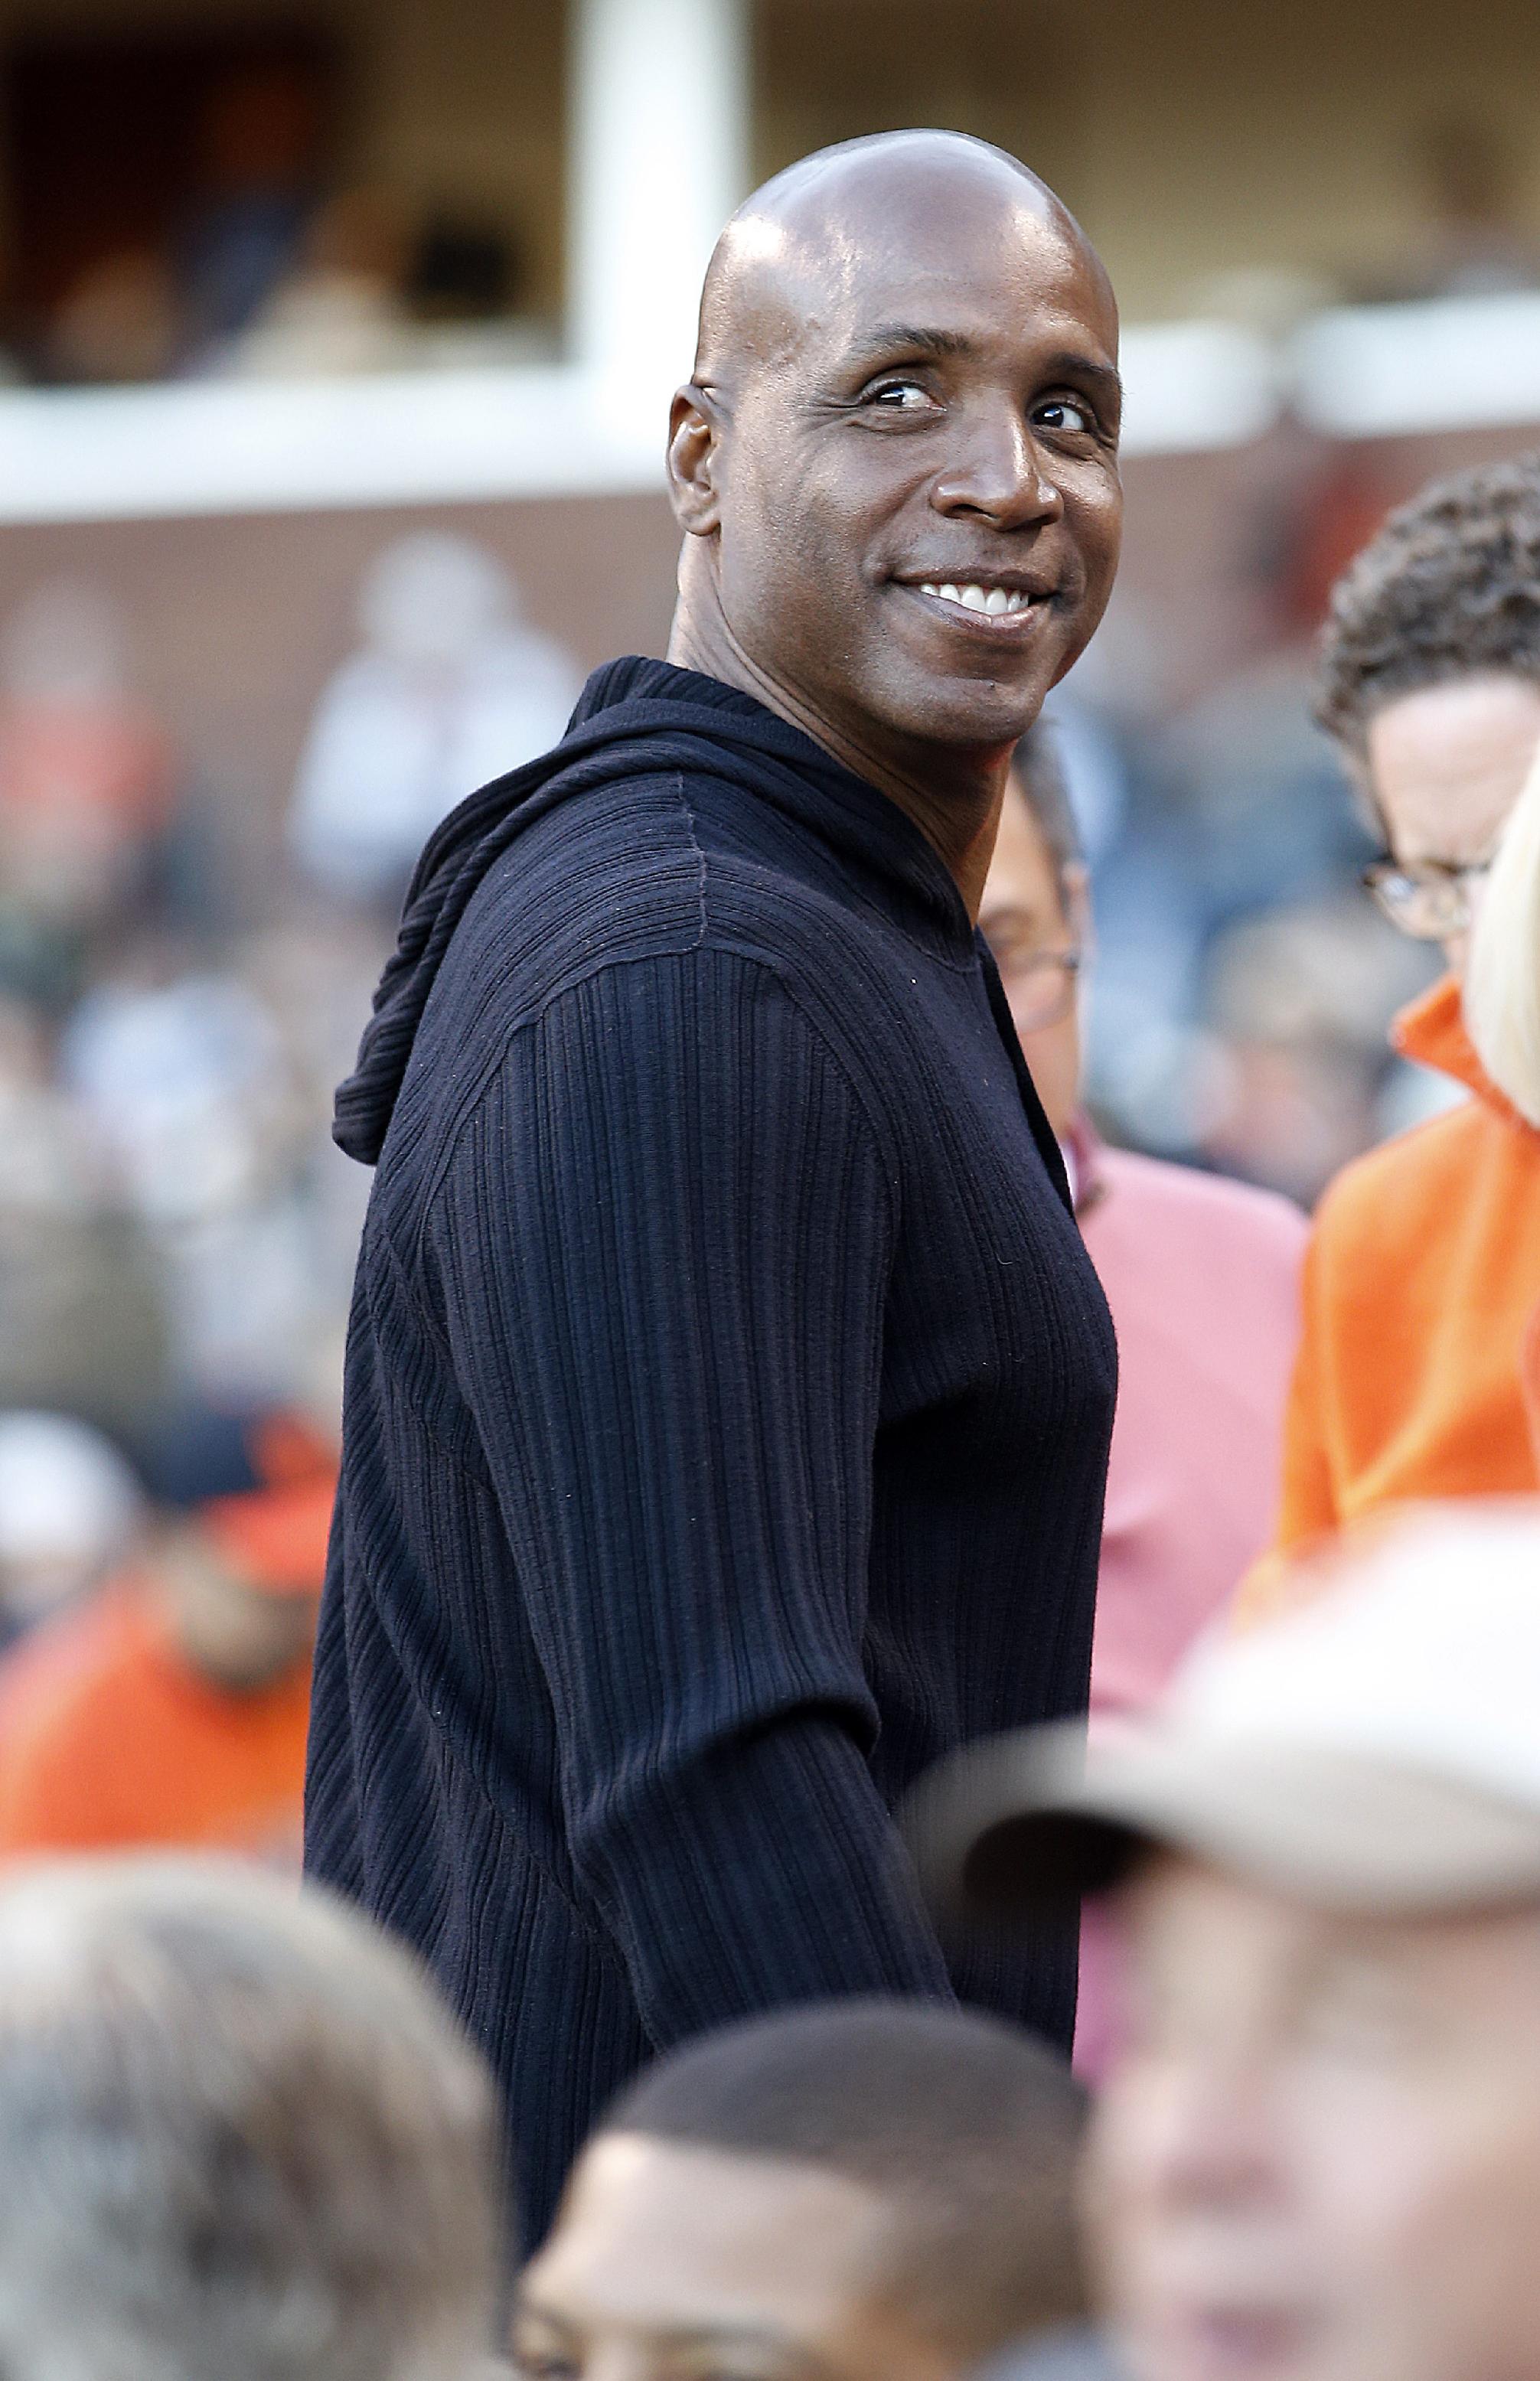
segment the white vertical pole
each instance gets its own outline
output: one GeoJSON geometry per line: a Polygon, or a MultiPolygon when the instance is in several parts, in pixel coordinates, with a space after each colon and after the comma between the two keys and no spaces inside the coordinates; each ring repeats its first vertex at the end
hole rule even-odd
{"type": "Polygon", "coordinates": [[[721,225],[745,194],[749,145],[748,0],[571,0],[574,35],[569,140],[568,328],[572,360],[640,405],[658,405],[690,372],[701,277],[721,225]]]}

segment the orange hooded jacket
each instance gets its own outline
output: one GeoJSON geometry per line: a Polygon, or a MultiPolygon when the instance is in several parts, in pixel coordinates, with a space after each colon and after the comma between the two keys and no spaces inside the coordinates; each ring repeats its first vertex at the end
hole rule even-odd
{"type": "Polygon", "coordinates": [[[1398,1019],[1393,1040],[1405,1056],[1447,1073],[1473,1092],[1473,1099],[1355,1160],[1329,1188],[1319,1206],[1304,1267],[1302,1337],[1285,1422],[1282,1496],[1274,1545],[1242,1581],[1236,1611],[1246,1621],[1291,1598],[1290,1564],[1307,1546],[1389,1507],[1423,1499],[1534,1492],[1540,1484],[1535,1430],[1540,1422],[1540,1139],[1485,1075],[1463,1026],[1458,983],[1448,976],[1398,1019]]]}

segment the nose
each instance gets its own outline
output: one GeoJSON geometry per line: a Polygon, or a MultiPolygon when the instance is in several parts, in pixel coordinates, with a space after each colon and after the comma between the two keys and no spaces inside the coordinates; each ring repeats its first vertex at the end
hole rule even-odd
{"type": "Polygon", "coordinates": [[[1014,530],[1052,521],[1063,516],[1063,497],[1056,483],[1044,474],[1041,455],[1027,421],[1014,402],[976,409],[960,425],[956,451],[932,488],[932,507],[945,517],[982,520],[999,530],[1014,530]]]}
{"type": "Polygon", "coordinates": [[[1147,2176],[1156,2193],[1167,2205],[1215,2213],[1256,2206],[1271,2200],[1278,2186],[1280,2167],[1277,2113],[1265,2077],[1238,2062],[1193,2062],[1171,2079],[1146,2141],[1147,2176]]]}

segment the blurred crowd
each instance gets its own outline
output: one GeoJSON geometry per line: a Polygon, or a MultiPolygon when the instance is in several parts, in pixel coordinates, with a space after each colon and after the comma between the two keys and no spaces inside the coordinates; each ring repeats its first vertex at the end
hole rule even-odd
{"type": "Polygon", "coordinates": [[[0,1784],[0,1845],[145,1839],[224,1844],[297,1862],[309,1661],[335,1474],[341,1350],[366,1179],[329,1142],[332,1089],[348,1068],[413,861],[429,831],[465,790],[557,739],[581,682],[571,658],[519,617],[516,592],[494,556],[470,541],[419,531],[385,546],[359,591],[356,647],[324,690],[305,740],[282,832],[256,882],[237,883],[238,842],[186,757],[175,721],[156,716],[135,688],[129,624],[88,583],[45,580],[0,626],[0,1728],[13,1758],[0,1784]],[[55,1727],[65,1678],[76,1701],[65,1737],[18,1754],[35,1714],[55,1727]]]}

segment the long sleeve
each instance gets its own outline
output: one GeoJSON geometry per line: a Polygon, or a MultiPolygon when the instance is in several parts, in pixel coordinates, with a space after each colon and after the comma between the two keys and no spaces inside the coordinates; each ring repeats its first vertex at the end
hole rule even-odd
{"type": "Polygon", "coordinates": [[[643,2023],[657,2045],[743,2011],[790,1998],[859,1989],[949,1995],[945,1968],[867,1765],[877,1717],[862,1661],[884,1304],[898,1190],[852,1084],[776,975],[747,959],[709,947],[605,969],[565,992],[517,1034],[462,1132],[429,1228],[456,1374],[474,1414],[556,1716],[567,1836],[575,1865],[626,1964],[643,2023]]]}

